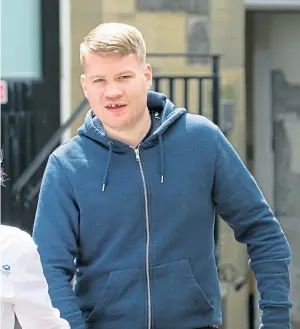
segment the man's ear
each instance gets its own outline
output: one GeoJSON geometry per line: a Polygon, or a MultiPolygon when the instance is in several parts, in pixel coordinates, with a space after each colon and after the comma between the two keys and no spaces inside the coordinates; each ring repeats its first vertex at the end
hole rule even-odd
{"type": "Polygon", "coordinates": [[[81,74],[81,85],[85,96],[87,99],[87,92],[86,83],[87,83],[86,81],[87,79],[85,74],[81,74]]]}
{"type": "Polygon", "coordinates": [[[152,85],[152,69],[150,64],[146,64],[145,69],[145,76],[148,86],[149,89],[151,89],[152,85]]]}

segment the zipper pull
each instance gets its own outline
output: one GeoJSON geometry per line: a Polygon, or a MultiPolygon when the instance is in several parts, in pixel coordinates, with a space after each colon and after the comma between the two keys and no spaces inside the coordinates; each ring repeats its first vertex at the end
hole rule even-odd
{"type": "Polygon", "coordinates": [[[139,151],[139,147],[135,149],[136,157],[136,159],[139,163],[140,161],[140,156],[139,151]]]}

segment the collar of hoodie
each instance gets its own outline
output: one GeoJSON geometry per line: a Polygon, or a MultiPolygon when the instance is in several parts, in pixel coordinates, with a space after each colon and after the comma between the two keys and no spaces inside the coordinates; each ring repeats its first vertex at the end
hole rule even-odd
{"type": "MultiPolygon", "coordinates": [[[[109,152],[108,155],[107,163],[103,178],[102,186],[102,190],[104,193],[105,189],[105,188],[108,182],[108,177],[111,164],[112,160],[113,153],[113,149],[114,141],[110,140],[108,143],[109,152]]],[[[160,168],[161,184],[165,183],[164,182],[164,154],[163,143],[163,139],[162,135],[160,135],[158,136],[160,155],[160,168]]],[[[160,118],[156,116],[156,120],[160,118]]]]}
{"type": "MultiPolygon", "coordinates": [[[[182,108],[176,110],[174,104],[162,94],[154,92],[149,92],[148,95],[147,104],[153,123],[152,133],[145,140],[140,143],[139,147],[147,148],[159,143],[160,173],[160,183],[163,184],[165,180],[164,141],[163,136],[167,129],[181,116],[187,111],[182,108]]],[[[84,125],[79,128],[78,132],[80,135],[84,135],[99,142],[108,149],[107,161],[104,173],[103,172],[102,191],[105,192],[106,185],[108,185],[111,165],[114,160],[114,153],[125,153],[130,147],[130,146],[122,142],[113,139],[106,135],[102,123],[95,115],[91,109],[87,114],[84,125]]]]}

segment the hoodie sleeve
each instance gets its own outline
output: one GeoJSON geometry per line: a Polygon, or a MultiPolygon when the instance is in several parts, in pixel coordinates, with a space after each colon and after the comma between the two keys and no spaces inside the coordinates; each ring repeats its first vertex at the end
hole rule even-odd
{"type": "Polygon", "coordinates": [[[46,278],[49,286],[49,293],[54,307],[58,308],[62,316],[69,322],[72,329],[86,329],[85,325],[78,301],[74,293],[71,282],[74,276],[75,270],[75,259],[77,255],[77,246],[79,226],[79,212],[73,189],[62,167],[55,156],[51,154],[45,170],[40,192],[33,233],[33,236],[38,248],[40,254],[44,272],[46,278]]]}
{"type": "Polygon", "coordinates": [[[60,317],[59,311],[52,306],[50,298],[48,294],[48,286],[44,276],[38,252],[36,246],[30,236],[26,233],[22,231],[22,237],[19,233],[20,238],[16,245],[18,255],[17,260],[15,265],[17,270],[13,279],[14,293],[14,309],[19,322],[22,328],[41,329],[70,329],[68,322],[60,317]]]}
{"type": "Polygon", "coordinates": [[[287,241],[278,221],[275,217],[263,196],[255,181],[231,145],[221,131],[217,127],[217,145],[215,159],[215,173],[213,191],[213,197],[216,204],[218,213],[234,231],[235,238],[239,242],[247,245],[247,250],[250,257],[249,264],[256,278],[258,290],[260,294],[259,306],[262,312],[261,323],[261,329],[290,329],[290,319],[289,310],[292,304],[289,298],[290,289],[289,272],[288,266],[291,260],[291,252],[287,241]]]}

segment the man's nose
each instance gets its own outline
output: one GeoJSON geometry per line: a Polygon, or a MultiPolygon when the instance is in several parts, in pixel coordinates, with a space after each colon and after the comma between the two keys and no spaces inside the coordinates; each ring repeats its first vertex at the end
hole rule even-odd
{"type": "Polygon", "coordinates": [[[110,98],[116,98],[122,96],[123,92],[117,85],[110,85],[106,87],[105,92],[105,97],[110,98]]]}

